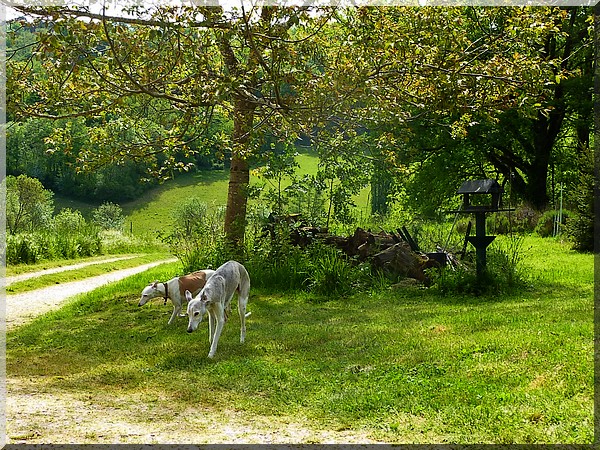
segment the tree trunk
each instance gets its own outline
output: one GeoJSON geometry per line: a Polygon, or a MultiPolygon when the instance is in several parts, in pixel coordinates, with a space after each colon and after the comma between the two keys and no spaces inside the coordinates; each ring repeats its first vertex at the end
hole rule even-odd
{"type": "Polygon", "coordinates": [[[233,149],[232,149],[227,201],[224,226],[225,238],[225,251],[228,257],[235,259],[243,259],[248,189],[250,176],[247,157],[248,153],[248,145],[253,122],[253,106],[243,100],[236,100],[234,107],[233,149]]]}
{"type": "Polygon", "coordinates": [[[564,99],[564,92],[562,86],[556,86],[554,96],[555,109],[551,111],[547,117],[540,113],[537,119],[533,124],[533,143],[534,153],[532,162],[527,173],[528,182],[525,197],[531,204],[535,208],[541,211],[548,207],[550,200],[548,193],[548,173],[551,155],[562,125],[566,113],[563,101],[564,99]]]}

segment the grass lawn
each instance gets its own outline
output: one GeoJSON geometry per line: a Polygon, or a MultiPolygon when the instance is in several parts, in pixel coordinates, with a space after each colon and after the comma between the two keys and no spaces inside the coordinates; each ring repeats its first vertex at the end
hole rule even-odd
{"type": "MultiPolygon", "coordinates": [[[[180,318],[172,327],[166,323],[172,308],[159,299],[139,309],[136,302],[147,279],[166,280],[177,271],[177,264],[165,265],[74,299],[69,305],[10,332],[7,337],[7,377],[37,379],[46,391],[66,391],[93,397],[95,392],[113,393],[124,399],[134,394],[149,402],[162,402],[175,413],[196,405],[213,407],[216,415],[222,407],[252,415],[302,417],[317,428],[337,430],[366,430],[370,436],[391,443],[592,443],[593,433],[593,256],[574,253],[567,246],[550,239],[526,238],[524,247],[526,267],[531,276],[531,287],[515,295],[483,297],[441,296],[433,290],[415,287],[379,291],[326,301],[306,293],[290,294],[251,290],[246,344],[239,344],[239,319],[234,315],[226,325],[214,360],[208,360],[207,324],[203,322],[196,333],[186,334],[186,319],[180,318]]],[[[141,413],[136,421],[160,420],[141,413]]]]}

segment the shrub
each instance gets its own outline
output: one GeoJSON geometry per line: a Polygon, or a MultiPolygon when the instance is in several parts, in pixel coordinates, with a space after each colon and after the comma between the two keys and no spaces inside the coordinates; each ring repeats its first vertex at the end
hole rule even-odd
{"type": "Polygon", "coordinates": [[[311,247],[308,256],[311,262],[311,269],[308,273],[307,283],[311,292],[328,297],[343,297],[351,294],[360,282],[362,272],[357,267],[353,267],[350,262],[340,250],[323,245],[316,244],[311,247]]]}
{"type": "Polygon", "coordinates": [[[108,254],[128,253],[147,250],[153,251],[158,247],[158,243],[153,239],[147,236],[141,237],[130,235],[114,229],[110,229],[108,230],[102,230],[98,233],[98,237],[100,244],[103,253],[108,254]]]}
{"type": "Polygon", "coordinates": [[[196,198],[190,198],[176,207],[173,214],[173,231],[167,235],[158,237],[168,245],[172,253],[181,260],[184,271],[189,272],[205,268],[215,268],[225,262],[224,241],[224,236],[222,225],[224,218],[224,208],[220,208],[209,214],[206,204],[196,198]]]}
{"type": "Polygon", "coordinates": [[[7,241],[6,252],[6,260],[7,264],[15,265],[18,264],[31,264],[37,262],[40,258],[40,247],[29,234],[8,234],[6,237],[7,241]]]}
{"type": "Polygon", "coordinates": [[[92,220],[96,225],[105,230],[115,230],[122,231],[125,220],[122,209],[119,205],[109,202],[105,202],[92,212],[92,220]]]}
{"type": "Polygon", "coordinates": [[[568,219],[570,215],[570,212],[566,210],[562,210],[562,222],[558,224],[558,230],[556,227],[559,215],[559,212],[555,210],[550,210],[545,212],[541,215],[535,228],[534,232],[538,234],[542,237],[550,237],[555,235],[555,231],[561,232],[568,222],[568,219]]]}
{"type": "Polygon", "coordinates": [[[32,233],[21,233],[7,236],[6,247],[6,262],[11,265],[22,264],[32,264],[43,260],[70,259],[97,255],[101,253],[102,245],[96,229],[88,226],[81,228],[78,232],[58,231],[40,231],[32,233]]]}
{"type": "Polygon", "coordinates": [[[252,250],[247,252],[246,266],[253,275],[253,282],[254,286],[267,287],[283,291],[292,291],[306,288],[310,263],[307,253],[298,247],[291,244],[289,240],[289,230],[286,226],[274,227],[274,236],[260,234],[256,228],[256,234],[247,236],[247,245],[252,250]]]}
{"type": "Polygon", "coordinates": [[[586,251],[590,252],[594,250],[594,224],[595,218],[594,203],[595,199],[594,192],[594,159],[593,154],[590,150],[581,156],[578,163],[578,176],[577,181],[571,189],[575,205],[572,218],[567,225],[567,232],[569,236],[573,241],[573,249],[580,251],[586,251]]]}
{"type": "Polygon", "coordinates": [[[54,216],[53,222],[53,226],[56,231],[61,232],[70,233],[74,233],[79,232],[82,227],[86,225],[85,220],[80,211],[74,211],[69,208],[63,208],[58,214],[54,216]]]}
{"type": "Polygon", "coordinates": [[[502,214],[496,213],[490,215],[486,220],[486,227],[490,233],[503,234],[507,234],[512,232],[513,230],[511,219],[507,214],[502,214]]]}

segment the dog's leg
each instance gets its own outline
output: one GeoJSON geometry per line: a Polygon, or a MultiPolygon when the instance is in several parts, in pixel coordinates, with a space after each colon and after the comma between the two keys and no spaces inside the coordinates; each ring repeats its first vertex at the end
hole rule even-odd
{"type": "Polygon", "coordinates": [[[212,344],[213,340],[213,336],[216,328],[216,320],[211,308],[208,312],[209,320],[209,344],[212,344]]]}
{"type": "Polygon", "coordinates": [[[179,299],[171,298],[174,308],[171,316],[168,322],[169,325],[172,324],[181,311],[182,307],[181,302],[179,299]]]}
{"type": "Polygon", "coordinates": [[[209,358],[213,358],[216,352],[217,347],[220,336],[225,322],[224,315],[224,309],[222,303],[216,303],[213,310],[216,317],[215,316],[216,323],[216,327],[213,338],[212,337],[212,342],[208,356],[209,358]]]}
{"type": "Polygon", "coordinates": [[[249,296],[250,285],[249,281],[249,277],[241,277],[240,284],[238,287],[238,310],[240,318],[241,325],[240,338],[240,343],[244,343],[245,339],[246,329],[245,319],[249,314],[246,313],[246,309],[249,296]]]}
{"type": "Polygon", "coordinates": [[[245,339],[246,330],[246,326],[245,322],[246,318],[246,307],[248,298],[246,296],[245,298],[240,295],[238,298],[238,310],[240,318],[241,325],[240,338],[240,343],[244,343],[245,339]]]}

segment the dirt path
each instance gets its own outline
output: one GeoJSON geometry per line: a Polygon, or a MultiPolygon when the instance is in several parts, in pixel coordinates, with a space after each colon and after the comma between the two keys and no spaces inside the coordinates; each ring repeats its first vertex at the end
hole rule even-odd
{"type": "MultiPolygon", "coordinates": [[[[62,303],[71,297],[75,295],[91,291],[103,285],[120,280],[127,277],[144,271],[152,267],[169,262],[177,261],[175,257],[167,260],[162,260],[142,265],[127,269],[119,270],[82,280],[73,282],[54,285],[41,289],[14,295],[7,295],[6,300],[6,322],[8,330],[16,326],[23,324],[37,316],[57,308],[62,303]]],[[[67,267],[62,268],[68,271],[67,267]]]]}
{"type": "Polygon", "coordinates": [[[334,444],[351,443],[359,444],[378,443],[360,432],[344,430],[314,430],[302,419],[277,416],[257,416],[227,409],[226,405],[217,411],[199,405],[183,409],[175,409],[166,397],[149,401],[140,394],[126,397],[110,397],[100,392],[76,394],[46,390],[43,381],[23,379],[9,379],[6,409],[8,442],[12,444],[198,444],[287,444],[310,443],[334,444]]]}
{"type": "MultiPolygon", "coordinates": [[[[378,443],[365,433],[345,430],[316,430],[301,418],[270,417],[249,415],[223,408],[211,410],[200,405],[183,411],[174,409],[168,398],[156,399],[150,402],[141,395],[117,397],[98,392],[76,393],[57,390],[51,386],[52,378],[8,377],[6,381],[6,444],[297,444],[301,443],[340,444],[346,443],[361,444],[378,443]]],[[[30,320],[37,315],[54,309],[70,297],[143,271],[172,259],[138,266],[75,282],[62,284],[22,294],[7,296],[7,326],[9,330],[30,320]]]]}
{"type": "Polygon", "coordinates": [[[5,285],[7,286],[13,283],[50,274],[57,273],[70,270],[74,270],[92,265],[107,263],[136,258],[135,254],[130,256],[124,256],[86,262],[65,266],[57,267],[49,269],[45,269],[41,271],[26,273],[5,278],[5,285]]]}

